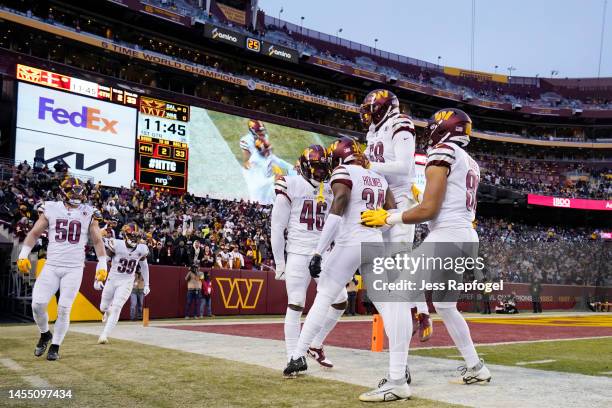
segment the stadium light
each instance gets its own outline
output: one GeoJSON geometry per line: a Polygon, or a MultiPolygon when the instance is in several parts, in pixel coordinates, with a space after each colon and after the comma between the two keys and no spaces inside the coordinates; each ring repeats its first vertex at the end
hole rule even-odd
{"type": "Polygon", "coordinates": [[[281,18],[281,15],[284,11],[284,7],[283,9],[282,5],[279,11],[279,16],[278,18],[280,23],[281,18]]]}
{"type": "Polygon", "coordinates": [[[551,78],[555,77],[554,76],[559,74],[559,71],[555,70],[551,70],[551,78]]]}
{"type": "Polygon", "coordinates": [[[500,66],[496,65],[494,67],[495,72],[494,70],[495,74],[497,74],[497,71],[499,67],[500,66]]]}
{"type": "Polygon", "coordinates": [[[439,69],[440,67],[440,62],[442,57],[441,56],[437,56],[437,63],[439,69]]]}
{"type": "Polygon", "coordinates": [[[302,33],[303,29],[303,23],[305,18],[306,17],[302,16],[300,18],[301,21],[300,26],[300,33],[302,33]]]}
{"type": "Polygon", "coordinates": [[[513,66],[508,67],[507,69],[509,73],[509,77],[513,76],[512,75],[512,71],[515,71],[517,68],[513,66]]]}

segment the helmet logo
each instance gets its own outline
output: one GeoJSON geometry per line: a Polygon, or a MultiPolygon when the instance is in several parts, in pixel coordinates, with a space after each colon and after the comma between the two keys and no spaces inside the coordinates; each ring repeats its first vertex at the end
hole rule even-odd
{"type": "Polygon", "coordinates": [[[447,120],[452,116],[454,112],[452,111],[439,111],[435,113],[434,118],[435,121],[440,121],[447,120]]]}

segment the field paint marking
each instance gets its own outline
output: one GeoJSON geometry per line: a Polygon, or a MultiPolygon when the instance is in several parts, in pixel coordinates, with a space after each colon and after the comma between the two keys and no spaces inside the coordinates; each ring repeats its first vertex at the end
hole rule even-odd
{"type": "MultiPolygon", "coordinates": [[[[409,362],[413,375],[412,393],[418,397],[470,406],[487,408],[494,406],[501,408],[559,406],[566,408],[607,407],[612,399],[612,378],[605,376],[589,376],[580,374],[545,371],[527,367],[488,365],[494,380],[485,386],[452,385],[449,381],[457,379],[457,361],[438,358],[411,356],[409,362]],[[580,389],[582,393],[576,393],[576,389],[580,389]],[[555,389],[555,393],[546,392],[555,389]]],[[[182,351],[271,368],[281,376],[281,370],[286,364],[285,346],[283,341],[153,327],[144,328],[133,325],[118,324],[113,333],[113,337],[158,347],[182,351]]],[[[315,364],[309,364],[308,375],[319,378],[328,379],[370,387],[374,386],[388,370],[388,353],[373,353],[369,351],[328,346],[326,350],[327,355],[333,357],[338,367],[331,370],[322,370],[315,364]]],[[[94,326],[76,325],[73,331],[97,336],[100,330],[94,326]]]]}
{"type": "MultiPolygon", "coordinates": [[[[51,385],[44,379],[38,376],[34,375],[24,375],[20,377],[35,388],[39,388],[50,389],[51,385]]],[[[0,358],[0,363],[8,369],[12,371],[19,372],[25,371],[23,367],[13,360],[9,358],[0,358]]]]}
{"type": "Polygon", "coordinates": [[[612,371],[608,371],[606,372],[602,372],[599,374],[608,375],[612,375],[612,371]]]}
{"type": "Polygon", "coordinates": [[[547,360],[539,360],[523,362],[519,362],[515,363],[516,365],[521,366],[536,364],[543,364],[555,362],[558,360],[549,359],[547,360]]]}

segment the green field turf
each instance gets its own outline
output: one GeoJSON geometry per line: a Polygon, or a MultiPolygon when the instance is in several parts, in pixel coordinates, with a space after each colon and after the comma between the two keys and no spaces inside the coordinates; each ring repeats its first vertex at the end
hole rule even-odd
{"type": "MultiPolygon", "coordinates": [[[[329,145],[336,138],[320,135],[316,133],[268,123],[265,123],[269,136],[270,142],[276,155],[286,161],[292,164],[297,160],[303,149],[312,144],[320,144],[329,145]]],[[[241,117],[213,111],[207,111],[210,117],[226,141],[239,162],[242,163],[242,152],[239,146],[239,142],[241,137],[248,133],[248,119],[241,117]]]]}
{"type": "MultiPolygon", "coordinates": [[[[557,360],[549,363],[526,365],[524,367],[536,369],[592,375],[606,375],[601,373],[612,371],[612,338],[603,338],[601,339],[569,340],[565,341],[553,341],[477,347],[478,352],[483,354],[483,359],[488,363],[515,366],[517,362],[526,362],[540,360],[557,360]]],[[[413,355],[462,360],[456,348],[438,348],[436,349],[414,349],[409,352],[413,355]]]]}
{"type": "MultiPolygon", "coordinates": [[[[111,344],[103,346],[96,345],[94,336],[69,332],[61,349],[62,358],[54,363],[33,356],[33,349],[38,335],[34,325],[17,326],[1,326],[0,331],[0,359],[12,359],[25,369],[20,372],[12,371],[0,364],[0,406],[103,407],[313,407],[344,407],[360,405],[357,396],[368,389],[359,386],[307,376],[298,380],[284,380],[279,371],[185,352],[176,351],[113,339],[111,344]],[[44,379],[57,389],[72,389],[73,398],[71,402],[60,400],[29,401],[8,400],[8,389],[31,388],[21,377],[34,374],[44,379]]],[[[409,407],[449,407],[454,405],[420,399],[412,399],[409,407]]],[[[406,402],[396,402],[386,406],[395,406],[406,402]]]]}

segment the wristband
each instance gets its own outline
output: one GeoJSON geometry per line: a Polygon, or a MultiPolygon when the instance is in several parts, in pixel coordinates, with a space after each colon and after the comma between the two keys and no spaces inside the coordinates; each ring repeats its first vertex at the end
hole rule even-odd
{"type": "Polygon", "coordinates": [[[390,213],[385,221],[388,225],[403,224],[402,215],[403,217],[403,212],[399,211],[396,212],[392,213],[390,213]]]}
{"type": "Polygon", "coordinates": [[[29,255],[32,249],[32,247],[27,245],[23,245],[19,254],[18,259],[21,259],[28,258],[29,255]]]}

